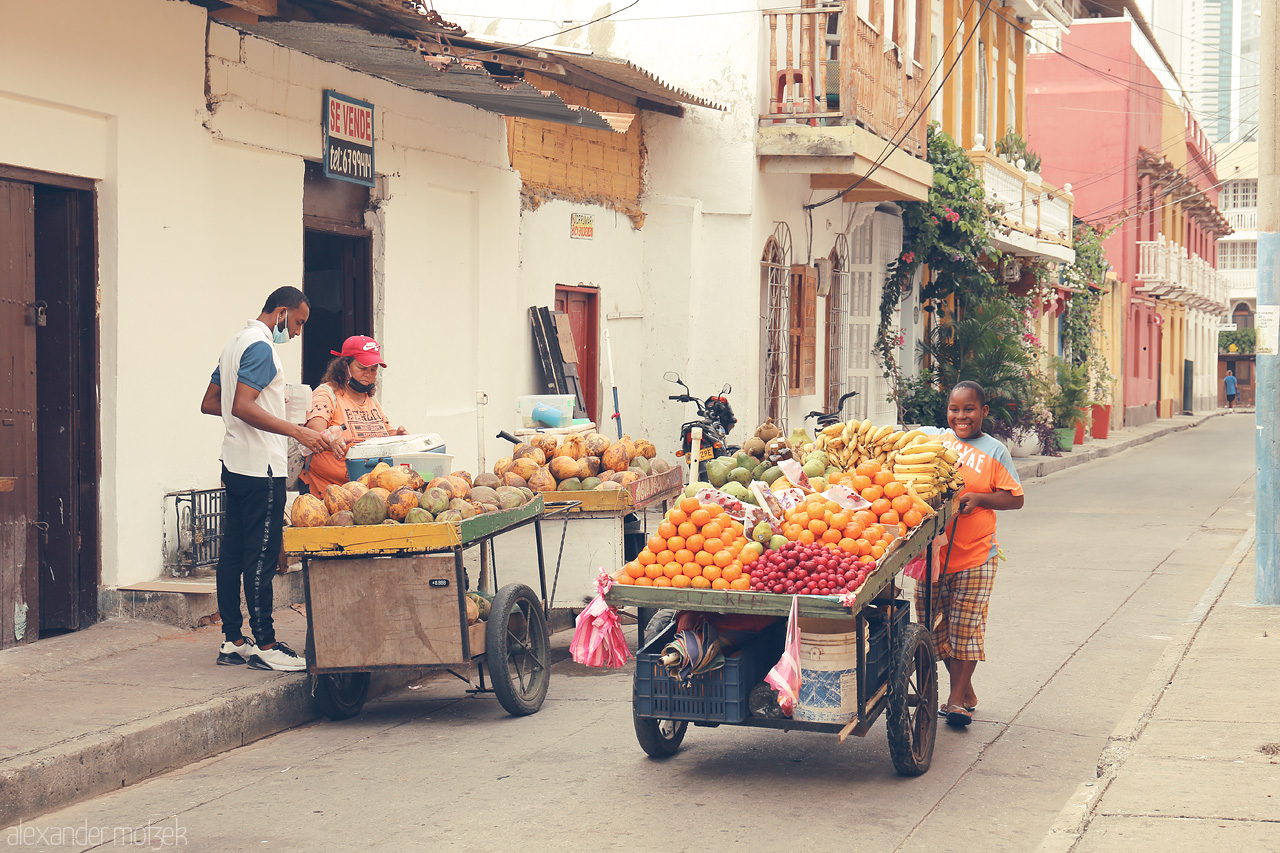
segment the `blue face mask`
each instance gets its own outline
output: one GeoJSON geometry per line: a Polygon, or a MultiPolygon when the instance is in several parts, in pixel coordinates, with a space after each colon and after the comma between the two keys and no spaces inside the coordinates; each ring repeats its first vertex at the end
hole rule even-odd
{"type": "Polygon", "coordinates": [[[275,344],[283,344],[289,342],[290,338],[288,327],[288,316],[286,311],[284,316],[284,320],[273,328],[273,340],[275,344]]]}

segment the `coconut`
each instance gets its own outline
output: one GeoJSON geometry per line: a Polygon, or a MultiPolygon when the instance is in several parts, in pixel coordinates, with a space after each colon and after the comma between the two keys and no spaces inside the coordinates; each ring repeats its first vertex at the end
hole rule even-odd
{"type": "Polygon", "coordinates": [[[555,437],[547,434],[537,434],[530,440],[530,444],[534,447],[542,451],[545,457],[550,458],[557,452],[557,441],[555,437]]]}
{"type": "Polygon", "coordinates": [[[584,446],[588,455],[599,457],[607,450],[611,442],[606,436],[597,432],[587,435],[584,441],[584,446]]]}
{"type": "Polygon", "coordinates": [[[514,461],[512,457],[503,457],[494,465],[493,472],[495,475],[501,478],[510,470],[514,461]]]}

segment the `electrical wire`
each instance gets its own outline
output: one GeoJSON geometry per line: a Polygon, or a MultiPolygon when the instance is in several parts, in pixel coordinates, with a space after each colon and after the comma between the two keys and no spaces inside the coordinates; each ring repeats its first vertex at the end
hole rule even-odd
{"type": "Polygon", "coordinates": [[[521,44],[494,46],[481,50],[474,51],[455,57],[459,62],[478,55],[501,53],[509,50],[527,47],[539,41],[549,38],[557,37],[564,34],[585,28],[626,11],[637,5],[641,0],[633,0],[629,4],[616,11],[612,11],[584,23],[535,38],[521,44]]]}
{"type": "MultiPolygon", "coordinates": [[[[973,38],[981,28],[982,20],[990,9],[991,0],[983,0],[983,9],[937,88],[925,103],[924,107],[913,117],[920,99],[931,86],[933,77],[937,70],[945,60],[946,48],[941,52],[941,57],[933,72],[921,87],[920,93],[913,104],[906,110],[903,122],[900,128],[903,132],[899,139],[896,131],[891,136],[883,151],[864,175],[859,178],[849,187],[819,202],[806,204],[803,208],[810,211],[840,199],[870,178],[887,160],[893,150],[899,147],[913,124],[923,117],[931,104],[943,90],[947,81],[959,63],[973,38]]],[[[971,0],[964,14],[966,18],[973,7],[975,0],[971,0]]],[[[954,38],[948,42],[947,49],[953,42],[954,38]]]]}

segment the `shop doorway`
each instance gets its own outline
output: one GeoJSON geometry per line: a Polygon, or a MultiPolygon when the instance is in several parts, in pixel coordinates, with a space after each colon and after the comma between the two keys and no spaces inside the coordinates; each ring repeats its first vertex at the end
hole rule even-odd
{"type": "Polygon", "coordinates": [[[597,404],[599,347],[598,342],[598,290],[591,288],[556,285],[555,310],[567,314],[573,335],[579,376],[584,392],[587,415],[600,426],[600,412],[597,404]]]}
{"type": "Polygon", "coordinates": [[[302,381],[314,388],[318,385],[331,358],[331,351],[340,350],[343,340],[353,335],[374,335],[372,288],[372,235],[364,224],[364,215],[369,206],[369,188],[348,182],[326,178],[319,164],[307,163],[304,179],[304,264],[303,289],[310,303],[310,315],[302,336],[302,381]]]}
{"type": "Polygon", "coordinates": [[[0,167],[0,355],[12,378],[0,386],[0,648],[84,627],[97,619],[100,568],[99,521],[98,355],[95,200],[92,181],[0,167]]]}

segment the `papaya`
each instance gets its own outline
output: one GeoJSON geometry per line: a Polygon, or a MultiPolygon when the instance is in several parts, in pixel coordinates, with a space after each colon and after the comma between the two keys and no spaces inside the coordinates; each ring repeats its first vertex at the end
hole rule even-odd
{"type": "Polygon", "coordinates": [[[419,499],[418,506],[435,516],[447,508],[452,495],[444,489],[437,487],[430,487],[424,491],[419,499]]]}
{"type": "Polygon", "coordinates": [[[307,493],[298,496],[292,504],[290,515],[290,524],[295,527],[316,527],[323,526],[329,521],[329,514],[323,501],[307,493]]]}
{"type": "Polygon", "coordinates": [[[527,480],[514,472],[509,472],[503,476],[503,485],[510,487],[522,487],[527,485],[527,480]]]}
{"type": "Polygon", "coordinates": [[[572,478],[578,477],[580,473],[580,466],[576,458],[568,456],[557,456],[552,458],[548,466],[550,473],[558,482],[572,478]]]}
{"type": "Polygon", "coordinates": [[[529,480],[529,487],[535,491],[554,491],[556,488],[556,480],[549,469],[545,467],[540,467],[529,480]]]}
{"type": "Polygon", "coordinates": [[[350,491],[342,485],[332,484],[326,487],[323,500],[325,508],[330,515],[346,510],[351,510],[357,497],[352,495],[350,491]]]}
{"type": "Polygon", "coordinates": [[[415,507],[409,511],[404,520],[405,524],[417,524],[430,523],[434,520],[432,514],[426,510],[420,507],[415,507]]]}
{"type": "Polygon", "coordinates": [[[551,457],[557,452],[557,441],[555,437],[547,434],[539,434],[532,437],[529,443],[534,447],[542,451],[546,459],[551,457]]]}
{"type": "Polygon", "coordinates": [[[587,455],[597,457],[602,456],[605,451],[609,448],[611,441],[605,436],[597,432],[587,435],[584,440],[584,444],[587,455]]]}
{"type": "Polygon", "coordinates": [[[418,508],[419,504],[418,493],[406,486],[402,486],[391,493],[387,501],[388,509],[388,515],[397,522],[404,522],[410,510],[418,508]]]}
{"type": "Polygon", "coordinates": [[[494,475],[500,478],[504,476],[510,470],[514,460],[512,457],[502,457],[494,466],[493,471],[494,475]]]}
{"type": "Polygon", "coordinates": [[[330,516],[328,526],[354,526],[354,518],[352,512],[348,510],[344,510],[330,516]]]}
{"type": "Polygon", "coordinates": [[[376,490],[372,489],[357,501],[352,511],[353,519],[357,525],[374,525],[381,524],[388,516],[388,508],[385,500],[378,495],[376,490]]]}
{"type": "Polygon", "coordinates": [[[626,446],[621,442],[617,442],[609,447],[601,458],[602,466],[612,471],[619,472],[624,471],[631,465],[631,456],[626,446]]]}
{"type": "Polygon", "coordinates": [[[531,457],[524,457],[515,460],[509,473],[514,473],[525,481],[529,480],[538,469],[542,463],[536,461],[531,457]]]}

